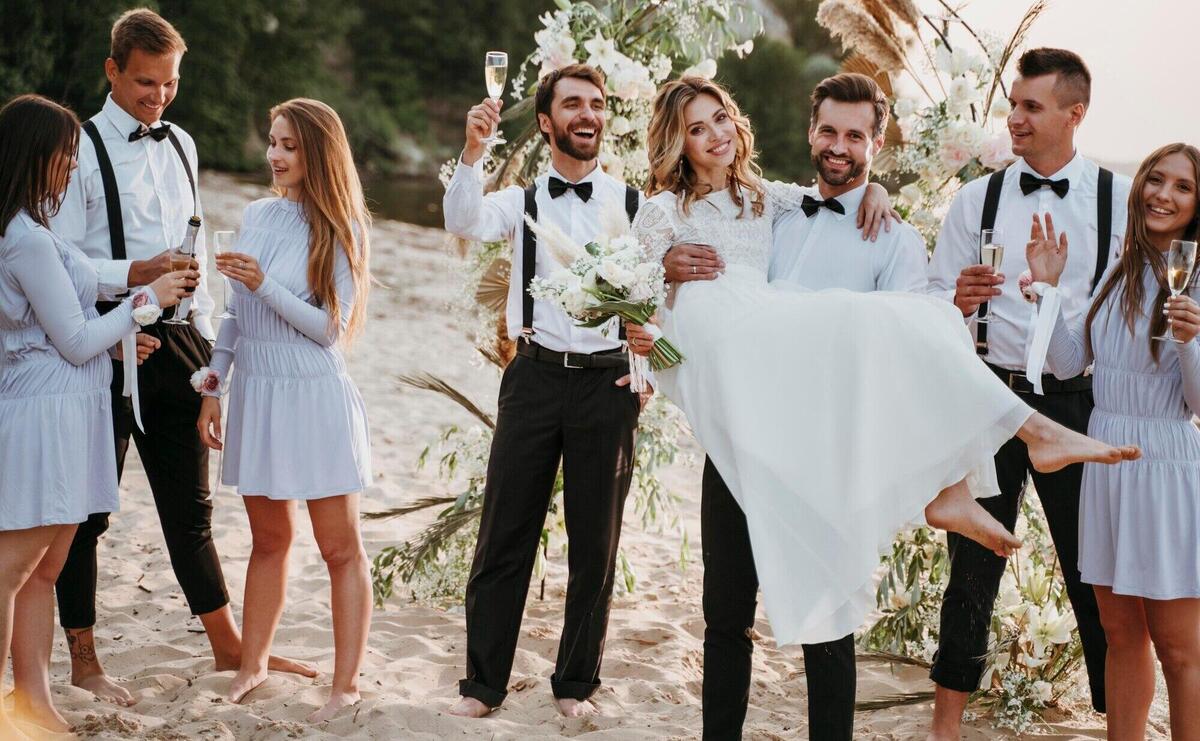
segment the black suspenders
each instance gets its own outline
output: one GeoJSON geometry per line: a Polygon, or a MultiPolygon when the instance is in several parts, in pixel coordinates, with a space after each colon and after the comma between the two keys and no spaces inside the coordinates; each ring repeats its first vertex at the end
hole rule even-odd
{"type": "MultiPolygon", "coordinates": [[[[89,119],[82,124],[82,128],[93,142],[104,189],[112,255],[114,260],[126,260],[127,256],[119,193],[114,169],[97,127],[93,120],[89,119]]],[[[168,137],[183,164],[193,196],[194,214],[198,215],[199,209],[195,175],[179,140],[173,130],[168,132],[168,137]]]]}
{"type": "MultiPolygon", "coordinates": [[[[527,341],[532,340],[533,330],[533,312],[534,300],[528,290],[535,274],[537,238],[527,222],[523,222],[522,232],[523,256],[522,275],[522,323],[521,336],[527,341]]],[[[530,219],[537,221],[536,183],[524,189],[524,212],[530,219]]],[[[639,209],[639,192],[634,188],[626,185],[625,208],[628,219],[632,222],[639,209]]],[[[625,329],[623,321],[620,325],[619,336],[621,340],[625,340],[625,329]]]]}
{"type": "MultiPolygon", "coordinates": [[[[1112,218],[1113,173],[1102,166],[1099,170],[1097,189],[1097,231],[1098,235],[1097,258],[1090,290],[1090,295],[1094,293],[1108,265],[1111,250],[1112,218]]],[[[989,177],[980,225],[980,231],[994,228],[1006,170],[993,172],[989,177]]],[[[976,347],[978,355],[986,355],[988,351],[987,337],[988,323],[979,323],[977,327],[977,336],[976,347]]],[[[988,314],[988,302],[979,305],[977,316],[983,318],[988,314]]]]}

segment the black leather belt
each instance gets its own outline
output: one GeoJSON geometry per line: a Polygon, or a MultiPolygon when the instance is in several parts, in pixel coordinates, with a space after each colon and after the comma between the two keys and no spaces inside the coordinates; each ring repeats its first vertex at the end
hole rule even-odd
{"type": "Polygon", "coordinates": [[[517,340],[517,354],[542,362],[573,369],[627,367],[628,360],[624,352],[620,348],[589,354],[551,351],[536,343],[517,340]]]}
{"type": "MultiPolygon", "coordinates": [[[[1092,378],[1088,376],[1078,376],[1070,379],[1060,380],[1049,374],[1042,376],[1042,385],[1044,393],[1065,393],[1092,390],[1092,378]]],[[[990,364],[986,364],[1010,389],[1017,393],[1029,394],[1034,392],[1033,386],[1027,379],[1024,371],[1015,371],[998,367],[990,364]]]]}

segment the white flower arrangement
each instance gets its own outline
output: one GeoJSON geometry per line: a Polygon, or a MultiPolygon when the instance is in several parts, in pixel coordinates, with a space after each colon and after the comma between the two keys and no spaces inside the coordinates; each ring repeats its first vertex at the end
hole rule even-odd
{"type": "Polygon", "coordinates": [[[162,310],[153,299],[149,289],[139,289],[133,296],[131,300],[132,312],[132,320],[141,327],[149,326],[158,321],[162,314],[162,310]]]}

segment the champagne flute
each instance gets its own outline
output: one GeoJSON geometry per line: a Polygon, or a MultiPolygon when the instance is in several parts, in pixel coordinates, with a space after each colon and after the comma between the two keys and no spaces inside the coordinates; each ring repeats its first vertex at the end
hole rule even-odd
{"type": "MultiPolygon", "coordinates": [[[[189,269],[194,256],[184,251],[182,246],[171,251],[170,255],[171,267],[172,272],[189,269]]],[[[185,306],[191,306],[186,296],[174,307],[167,310],[173,312],[169,318],[163,318],[161,323],[175,325],[188,325],[187,316],[180,309],[185,306]]]]}
{"type": "MultiPolygon", "coordinates": [[[[980,264],[989,266],[998,272],[1003,261],[1004,251],[1002,231],[994,229],[983,229],[980,235],[980,264]]],[[[977,319],[978,323],[990,323],[990,302],[985,302],[984,306],[988,307],[983,315],[977,319]]]]}
{"type": "MultiPolygon", "coordinates": [[[[1167,256],[1167,283],[1172,297],[1178,297],[1190,283],[1195,264],[1197,249],[1197,242],[1185,240],[1172,240],[1169,252],[1167,256]]],[[[1172,341],[1183,345],[1183,342],[1174,337],[1170,324],[1162,335],[1151,338],[1161,341],[1172,341]]]]}
{"type": "MultiPolygon", "coordinates": [[[[213,252],[214,256],[228,252],[233,244],[235,236],[235,232],[231,230],[219,230],[213,232],[213,252]]],[[[224,320],[232,317],[228,310],[229,290],[229,279],[222,274],[222,312],[217,318],[224,320]]]]}
{"type": "MultiPolygon", "coordinates": [[[[506,52],[490,51],[485,54],[485,81],[489,97],[498,103],[503,93],[506,80],[508,61],[506,52]]],[[[483,140],[486,145],[503,144],[507,141],[500,135],[498,125],[495,131],[488,137],[483,140]]]]}

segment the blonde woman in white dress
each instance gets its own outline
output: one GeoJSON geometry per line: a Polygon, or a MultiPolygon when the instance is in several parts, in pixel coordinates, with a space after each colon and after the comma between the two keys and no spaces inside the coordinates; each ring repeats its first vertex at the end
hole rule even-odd
{"type": "MultiPolygon", "coordinates": [[[[907,524],[920,520],[969,537],[1005,556],[1020,543],[973,499],[998,493],[991,456],[1014,434],[1027,443],[1038,470],[1054,470],[1081,460],[1112,463],[1139,455],[1136,447],[1103,444],[1059,426],[1028,408],[978,360],[959,313],[947,304],[913,293],[795,292],[766,283],[773,216],[798,201],[793,187],[764,183],[757,173],[750,125],[723,87],[696,77],[665,84],[658,94],[648,136],[651,171],[645,203],[633,226],[652,260],[658,262],[673,243],[711,244],[728,267],[720,279],[682,283],[659,320],[664,333],[686,357],[681,365],[657,374],[661,391],[685,412],[694,433],[744,511],[767,613],[779,645],[834,641],[859,628],[873,604],[872,578],[880,553],[907,524]]],[[[646,334],[630,331],[635,350],[645,348],[646,334]]]]}

